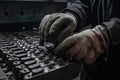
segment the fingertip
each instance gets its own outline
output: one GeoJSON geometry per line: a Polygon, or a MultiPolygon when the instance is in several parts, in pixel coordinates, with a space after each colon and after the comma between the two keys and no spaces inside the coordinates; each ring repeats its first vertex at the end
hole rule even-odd
{"type": "Polygon", "coordinates": [[[59,53],[63,53],[58,49],[60,48],[56,48],[54,53],[56,56],[60,56],[61,54],[59,53]]]}
{"type": "Polygon", "coordinates": [[[55,53],[58,54],[56,53],[62,52],[62,50],[59,44],[55,49],[55,53]]]}

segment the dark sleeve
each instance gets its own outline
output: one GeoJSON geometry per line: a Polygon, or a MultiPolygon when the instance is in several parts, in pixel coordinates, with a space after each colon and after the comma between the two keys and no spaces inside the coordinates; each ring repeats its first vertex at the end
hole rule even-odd
{"type": "Polygon", "coordinates": [[[110,21],[102,23],[107,27],[107,28],[109,35],[111,43],[111,45],[115,45],[120,43],[120,18],[112,18],[110,21]]]}
{"type": "Polygon", "coordinates": [[[67,8],[62,11],[64,12],[68,11],[66,12],[71,12],[77,19],[78,27],[82,26],[86,23],[88,15],[87,15],[89,12],[90,5],[89,7],[90,3],[90,0],[73,0],[73,2],[71,2],[71,3],[67,8]]]}

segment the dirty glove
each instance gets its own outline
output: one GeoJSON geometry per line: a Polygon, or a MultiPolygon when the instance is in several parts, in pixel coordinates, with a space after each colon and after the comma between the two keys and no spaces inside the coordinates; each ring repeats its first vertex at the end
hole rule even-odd
{"type": "Polygon", "coordinates": [[[104,53],[107,48],[108,48],[109,44],[109,40],[106,28],[100,25],[96,26],[95,28],[86,30],[74,35],[67,38],[61,43],[60,43],[58,47],[56,48],[55,53],[57,56],[64,55],[60,53],[64,53],[65,55],[69,55],[74,58],[78,61],[80,61],[82,59],[84,63],[88,64],[92,64],[96,59],[99,56],[104,53]]]}
{"type": "Polygon", "coordinates": [[[39,30],[40,34],[41,41],[42,40],[44,40],[45,41],[48,35],[48,34],[57,33],[55,32],[59,31],[59,35],[58,33],[57,38],[58,42],[60,42],[70,35],[76,28],[76,22],[77,24],[75,17],[70,13],[53,13],[55,14],[46,15],[42,20],[40,24],[39,30]]]}

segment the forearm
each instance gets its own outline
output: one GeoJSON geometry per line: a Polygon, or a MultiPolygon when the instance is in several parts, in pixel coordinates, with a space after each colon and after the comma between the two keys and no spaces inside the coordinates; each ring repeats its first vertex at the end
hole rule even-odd
{"type": "Polygon", "coordinates": [[[64,10],[63,12],[66,12],[64,13],[69,12],[72,14],[76,17],[78,27],[77,28],[78,31],[84,26],[87,20],[87,16],[89,15],[87,15],[89,12],[89,3],[90,5],[89,1],[91,0],[74,0],[74,2],[69,6],[65,9],[64,10]]]}

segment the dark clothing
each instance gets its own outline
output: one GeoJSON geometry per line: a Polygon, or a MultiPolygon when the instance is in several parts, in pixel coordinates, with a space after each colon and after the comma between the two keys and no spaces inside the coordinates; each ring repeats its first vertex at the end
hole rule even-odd
{"type": "Polygon", "coordinates": [[[120,80],[120,9],[120,0],[73,0],[73,1],[70,6],[69,6],[63,11],[67,11],[72,13],[76,16],[78,24],[77,30],[79,30],[83,28],[83,27],[87,25],[92,24],[93,28],[96,25],[101,24],[105,26],[107,28],[109,37],[111,42],[110,45],[110,47],[107,52],[108,52],[108,56],[107,54],[105,54],[99,57],[96,61],[96,62],[91,65],[84,65],[83,69],[81,73],[82,77],[81,76],[81,80],[114,80],[120,80]],[[107,57],[107,62],[105,59],[106,55],[107,57]]]}

